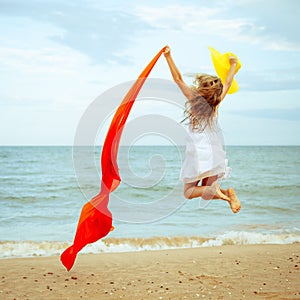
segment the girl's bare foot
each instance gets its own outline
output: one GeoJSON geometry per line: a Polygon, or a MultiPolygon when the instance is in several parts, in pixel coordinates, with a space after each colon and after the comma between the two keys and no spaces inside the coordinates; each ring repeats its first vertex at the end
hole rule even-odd
{"type": "Polygon", "coordinates": [[[211,184],[213,185],[207,186],[205,187],[205,191],[202,197],[205,200],[216,199],[220,199],[225,200],[229,202],[231,201],[230,197],[224,194],[221,190],[219,185],[217,181],[216,181],[211,184]]]}
{"type": "Polygon", "coordinates": [[[229,188],[227,191],[227,193],[230,199],[228,202],[229,202],[231,209],[233,213],[236,213],[240,211],[241,205],[239,199],[238,199],[236,194],[233,188],[229,188]]]}

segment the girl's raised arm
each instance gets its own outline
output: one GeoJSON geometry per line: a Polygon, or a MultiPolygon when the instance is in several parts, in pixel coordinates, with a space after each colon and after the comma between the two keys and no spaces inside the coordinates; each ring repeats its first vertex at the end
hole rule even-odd
{"type": "Polygon", "coordinates": [[[180,72],[175,64],[171,55],[171,52],[169,47],[166,47],[165,52],[164,50],[164,55],[166,59],[171,72],[172,76],[174,80],[181,90],[185,96],[189,99],[193,98],[194,96],[194,94],[190,87],[183,81],[182,77],[180,72]]]}
{"type": "Polygon", "coordinates": [[[221,102],[224,99],[232,83],[234,77],[237,64],[237,62],[238,62],[236,58],[232,56],[232,57],[229,58],[230,65],[230,69],[226,78],[225,82],[223,84],[223,90],[221,96],[221,102]]]}

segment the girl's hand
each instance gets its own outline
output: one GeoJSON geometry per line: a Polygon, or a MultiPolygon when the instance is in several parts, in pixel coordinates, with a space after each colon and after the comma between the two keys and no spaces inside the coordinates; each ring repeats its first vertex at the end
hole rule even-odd
{"type": "Polygon", "coordinates": [[[231,66],[233,65],[237,65],[238,61],[237,58],[236,58],[232,56],[229,57],[229,62],[231,66]]]}
{"type": "Polygon", "coordinates": [[[171,52],[170,48],[171,47],[167,46],[164,51],[165,52],[163,52],[165,57],[170,56],[171,52]]]}

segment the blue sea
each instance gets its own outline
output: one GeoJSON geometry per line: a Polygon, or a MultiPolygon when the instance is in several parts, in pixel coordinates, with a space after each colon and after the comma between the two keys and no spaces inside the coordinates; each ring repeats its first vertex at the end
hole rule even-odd
{"type": "MultiPolygon", "coordinates": [[[[105,238],[83,249],[83,253],[135,251],[178,248],[219,246],[229,244],[287,244],[300,242],[300,146],[230,146],[226,148],[229,164],[233,170],[230,178],[220,183],[222,188],[234,187],[243,207],[238,214],[232,214],[227,202],[214,200],[203,203],[201,199],[185,200],[182,191],[182,183],[178,180],[185,147],[161,146],[139,146],[129,147],[121,146],[118,157],[119,169],[122,181],[119,187],[111,195],[109,207],[113,215],[115,229],[105,238]]],[[[58,255],[72,242],[82,206],[99,192],[101,147],[76,149],[70,146],[20,147],[0,147],[0,212],[0,258],[17,257],[58,255]],[[93,152],[93,162],[84,160],[85,151],[93,152]]]]}

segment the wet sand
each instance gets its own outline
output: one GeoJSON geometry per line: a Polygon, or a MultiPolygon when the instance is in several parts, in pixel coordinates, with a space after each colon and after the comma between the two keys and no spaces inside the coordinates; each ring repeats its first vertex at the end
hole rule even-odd
{"type": "Polygon", "coordinates": [[[175,299],[300,299],[300,243],[288,245],[263,245],[229,246],[172,250],[139,252],[121,253],[108,253],[85,255],[79,255],[73,269],[68,273],[61,264],[58,257],[45,257],[10,259],[0,260],[0,299],[96,299],[100,300],[107,299],[175,299]]]}

